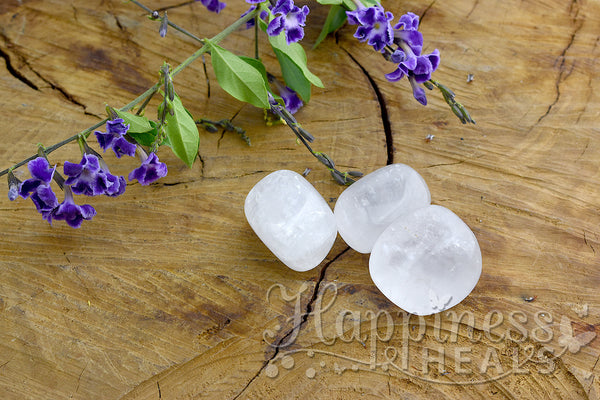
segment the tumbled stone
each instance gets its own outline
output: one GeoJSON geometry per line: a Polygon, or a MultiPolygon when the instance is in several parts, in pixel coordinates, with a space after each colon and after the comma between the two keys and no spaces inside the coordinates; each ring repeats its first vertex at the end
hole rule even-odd
{"type": "Polygon", "coordinates": [[[431,199],[429,190],[423,178],[412,168],[403,164],[392,164],[381,168],[365,176],[342,192],[336,203],[334,211],[338,231],[346,243],[355,250],[361,253],[369,253],[381,233],[397,218],[416,209],[428,206],[431,199]]]}
{"type": "Polygon", "coordinates": [[[441,206],[430,205],[399,218],[384,231],[374,245],[369,262],[370,275],[377,288],[392,302],[406,311],[418,315],[428,315],[443,311],[459,303],[473,290],[479,279],[482,269],[482,257],[476,237],[468,226],[453,212],[441,206]]]}
{"type": "Polygon", "coordinates": [[[291,269],[298,271],[307,271],[319,265],[330,251],[336,238],[337,232],[334,216],[330,208],[323,198],[307,180],[297,173],[287,170],[279,170],[268,175],[261,180],[251,189],[246,198],[244,209],[247,220],[256,234],[275,256],[291,269]]]}

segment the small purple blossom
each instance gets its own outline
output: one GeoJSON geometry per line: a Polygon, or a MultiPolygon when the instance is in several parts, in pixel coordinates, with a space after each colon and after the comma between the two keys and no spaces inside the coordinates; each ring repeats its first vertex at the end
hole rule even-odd
{"type": "Polygon", "coordinates": [[[288,45],[292,43],[297,42],[304,37],[304,29],[306,18],[309,12],[309,8],[305,5],[301,8],[297,7],[292,0],[278,0],[274,7],[271,9],[272,13],[275,17],[270,21],[267,30],[268,36],[278,36],[281,32],[285,31],[286,37],[286,41],[288,45]]]}
{"type": "Polygon", "coordinates": [[[72,163],[67,161],[64,164],[64,172],[68,177],[65,183],[71,186],[73,193],[78,194],[84,194],[90,196],[105,194],[109,196],[117,196],[125,192],[126,184],[124,177],[112,175],[109,170],[104,160],[93,154],[86,153],[79,164],[72,163]]]}
{"type": "Polygon", "coordinates": [[[96,211],[91,205],[78,205],[74,203],[73,194],[69,186],[65,185],[64,190],[65,197],[63,202],[54,209],[49,217],[48,221],[51,222],[52,218],[56,220],[64,220],[70,226],[74,228],[79,228],[84,220],[91,220],[96,215],[96,211]]]}
{"type": "Polygon", "coordinates": [[[118,118],[116,119],[107,121],[106,125],[107,133],[96,131],[95,134],[99,145],[105,152],[108,148],[112,148],[118,158],[119,158],[124,154],[130,156],[135,156],[136,145],[128,141],[124,137],[130,126],[123,124],[123,119],[118,118]]]}
{"type": "Polygon", "coordinates": [[[412,75],[414,75],[416,82],[420,84],[425,82],[431,79],[431,75],[437,68],[439,64],[440,58],[440,54],[438,49],[436,49],[431,53],[426,55],[422,55],[417,58],[417,63],[416,67],[412,71],[412,75]]]}
{"type": "Polygon", "coordinates": [[[59,204],[56,196],[49,184],[43,184],[38,187],[31,195],[31,199],[36,207],[37,211],[42,214],[43,219],[51,223],[53,214],[56,208],[59,204]]]}
{"type": "Polygon", "coordinates": [[[197,0],[195,1],[200,1],[209,11],[217,13],[217,14],[226,7],[226,3],[221,2],[217,0],[197,0]]]}
{"type": "Polygon", "coordinates": [[[391,54],[386,55],[387,59],[397,64],[396,70],[385,75],[387,80],[393,82],[397,81],[407,76],[412,88],[415,99],[425,106],[427,101],[424,89],[419,85],[431,79],[431,75],[438,67],[440,60],[440,52],[436,49],[430,54],[422,55],[421,53],[423,46],[423,35],[417,30],[419,25],[419,16],[409,12],[401,17],[398,23],[394,26],[393,39],[393,43],[399,46],[391,54]]]}
{"type": "Polygon", "coordinates": [[[29,197],[32,193],[36,191],[39,186],[45,185],[49,185],[52,180],[56,167],[50,168],[48,161],[43,157],[38,157],[28,163],[28,168],[32,177],[33,178],[28,179],[21,183],[19,190],[19,194],[25,199],[29,197]]]}
{"type": "Polygon", "coordinates": [[[421,32],[412,30],[408,31],[400,30],[396,30],[394,33],[394,43],[395,43],[406,52],[412,52],[416,56],[420,55],[422,50],[423,44],[423,37],[421,32]]]}
{"type": "Polygon", "coordinates": [[[279,94],[284,101],[285,107],[291,114],[295,114],[303,105],[302,101],[296,92],[286,86],[280,84],[277,85],[279,90],[279,94]]]}
{"type": "Polygon", "coordinates": [[[384,10],[381,6],[373,6],[366,8],[360,8],[354,11],[347,11],[348,22],[351,24],[359,25],[354,35],[360,42],[366,42],[373,47],[377,51],[382,51],[388,45],[393,44],[393,30],[390,22],[393,18],[393,14],[384,10]]]}
{"type": "Polygon", "coordinates": [[[141,185],[148,185],[162,177],[166,176],[168,171],[166,164],[160,162],[157,155],[153,152],[148,155],[145,152],[140,146],[139,152],[142,163],[139,167],[130,172],[128,178],[130,182],[136,178],[141,185]]]}
{"type": "Polygon", "coordinates": [[[405,31],[417,31],[419,24],[419,16],[411,12],[408,12],[400,17],[399,21],[394,27],[395,30],[402,29],[405,31]]]}
{"type": "MultiPolygon", "coordinates": [[[[249,29],[255,26],[255,22],[256,20],[257,19],[253,18],[246,22],[246,29],[249,29]]],[[[240,17],[241,18],[254,11],[257,7],[256,5],[252,5],[248,10],[243,13],[240,17]]],[[[263,11],[260,12],[259,16],[262,20],[266,20],[268,16],[267,12],[263,10],[263,11]]],[[[260,0],[263,1],[265,0],[260,0]]]]}
{"type": "Polygon", "coordinates": [[[25,199],[30,198],[36,207],[37,211],[41,213],[43,218],[51,223],[52,213],[59,203],[50,185],[54,175],[56,167],[50,168],[48,161],[43,157],[38,157],[28,163],[28,168],[32,177],[21,183],[19,187],[19,195],[25,199]]]}

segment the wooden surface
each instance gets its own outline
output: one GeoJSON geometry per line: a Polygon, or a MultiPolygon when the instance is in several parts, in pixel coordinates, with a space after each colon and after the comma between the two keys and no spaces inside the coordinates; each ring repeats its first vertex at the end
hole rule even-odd
{"type": "MultiPolygon", "coordinates": [[[[78,229],[44,223],[28,200],[12,203],[0,195],[0,396],[4,399],[302,399],[591,398],[600,398],[600,291],[600,196],[600,156],[599,3],[591,0],[430,1],[385,2],[396,17],[409,10],[421,15],[427,51],[440,48],[443,62],[434,77],[455,90],[478,124],[462,126],[435,92],[430,94],[427,108],[414,102],[407,81],[390,84],[382,76],[392,68],[367,46],[356,42],[348,25],[308,55],[310,67],[326,84],[296,116],[316,137],[315,148],[331,155],[341,168],[370,172],[390,161],[410,164],[429,184],[433,203],[449,207],[471,227],[479,240],[484,260],[482,277],[472,294],[452,311],[472,313],[474,324],[463,319],[456,338],[440,344],[434,335],[453,330],[448,314],[422,319],[426,336],[418,337],[419,319],[409,320],[375,288],[368,275],[368,257],[347,248],[339,236],[324,264],[304,274],[288,270],[260,243],[243,216],[244,195],[260,178],[277,169],[312,170],[308,178],[332,205],[342,190],[284,127],[265,127],[262,111],[238,103],[217,87],[211,70],[211,100],[199,61],[175,79],[175,86],[194,117],[231,118],[246,130],[253,144],[249,148],[235,133],[201,133],[200,161],[190,170],[164,149],[159,156],[169,164],[169,175],[150,187],[130,184],[121,198],[89,198],[99,215],[78,229]],[[553,338],[545,345],[556,350],[552,372],[541,374],[539,363],[525,362],[514,373],[511,359],[542,347],[544,320],[553,338]],[[411,350],[404,370],[382,363],[387,346],[411,350]],[[467,348],[472,374],[461,374],[456,365],[456,348],[467,348]],[[432,363],[423,371],[424,353],[445,349],[444,368],[432,363]],[[478,365],[495,353],[506,376],[500,377],[498,365],[481,375],[478,365]],[[371,329],[372,313],[381,310],[379,341],[371,329]],[[346,310],[345,336],[330,343],[346,310]],[[504,318],[490,336],[487,317],[504,318]],[[394,332],[386,340],[386,315],[392,316],[394,332]],[[513,326],[526,315],[525,338],[513,326]],[[393,143],[393,159],[388,160],[386,128],[393,143]],[[480,339],[468,340],[473,330],[480,339]]],[[[1,125],[0,158],[3,169],[34,153],[36,142],[51,145],[99,121],[106,103],[122,107],[154,83],[163,59],[176,66],[198,47],[194,42],[172,31],[161,40],[156,27],[138,8],[119,0],[3,0],[0,4],[0,117],[1,125]]],[[[203,37],[213,36],[247,7],[233,0],[218,18],[196,3],[167,0],[148,2],[149,7],[168,7],[169,19],[203,37]]],[[[252,33],[241,31],[226,40],[222,45],[241,54],[253,54],[252,33]]],[[[52,163],[80,160],[76,144],[51,154],[52,163]]],[[[137,161],[106,157],[114,173],[127,174],[137,161]]],[[[314,6],[308,21],[316,27],[327,11],[314,6]]],[[[277,72],[276,62],[263,46],[261,55],[271,71],[277,72]]],[[[309,47],[318,36],[318,28],[310,28],[304,44],[309,47]]]]}

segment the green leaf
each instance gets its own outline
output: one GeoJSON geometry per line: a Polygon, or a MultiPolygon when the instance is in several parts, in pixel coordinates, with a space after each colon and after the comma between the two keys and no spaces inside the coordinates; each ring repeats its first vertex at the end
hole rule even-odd
{"type": "MultiPolygon", "coordinates": [[[[377,0],[361,0],[361,1],[365,7],[381,6],[379,5],[381,5],[379,1],[377,0]]],[[[344,0],[344,3],[348,2],[351,4],[355,4],[351,1],[353,0],[344,0]]]]}
{"type": "Polygon", "coordinates": [[[346,11],[342,6],[338,5],[331,6],[327,17],[322,28],[321,32],[314,45],[312,46],[314,50],[330,33],[334,32],[342,26],[345,22],[347,20],[346,11]]]}
{"type": "Polygon", "coordinates": [[[311,83],[304,75],[302,70],[298,66],[287,54],[277,49],[273,49],[279,61],[283,77],[286,85],[296,92],[304,100],[308,102],[310,100],[311,90],[311,83]]]}
{"type": "Polygon", "coordinates": [[[273,97],[277,100],[281,99],[281,97],[271,91],[268,81],[267,72],[265,67],[263,63],[259,60],[254,58],[243,56],[239,56],[242,60],[248,63],[257,69],[263,76],[263,77],[267,91],[270,92],[273,97]]]}
{"type": "Polygon", "coordinates": [[[128,112],[118,110],[113,108],[113,111],[117,114],[119,118],[123,119],[125,124],[129,124],[129,128],[128,133],[142,133],[150,131],[153,129],[147,117],[132,114],[128,112]]]}
{"type": "Polygon", "coordinates": [[[265,67],[263,63],[259,60],[254,58],[243,56],[239,56],[240,59],[245,62],[252,66],[254,68],[261,73],[266,89],[269,90],[269,88],[266,68],[265,67]]]}
{"type": "Polygon", "coordinates": [[[137,143],[143,146],[149,147],[153,144],[157,134],[157,129],[146,132],[128,132],[128,135],[132,137],[137,143]]]}
{"type": "Polygon", "coordinates": [[[306,79],[316,86],[320,87],[324,87],[320,79],[309,70],[307,64],[307,59],[306,54],[302,46],[298,43],[292,43],[288,45],[285,38],[285,33],[283,32],[277,36],[269,36],[269,41],[279,58],[277,51],[286,55],[302,72],[306,79]]]}
{"type": "Polygon", "coordinates": [[[217,45],[206,40],[211,52],[211,61],[219,84],[224,90],[237,99],[261,108],[269,108],[267,86],[262,74],[255,66],[245,61],[240,57],[217,45]]]}
{"type": "Polygon", "coordinates": [[[342,4],[343,0],[317,0],[318,3],[324,5],[338,5],[342,4]]]}
{"type": "Polygon", "coordinates": [[[197,155],[199,144],[199,135],[197,127],[194,120],[181,102],[179,96],[175,96],[173,103],[173,115],[167,112],[166,119],[166,132],[171,148],[175,155],[191,167],[197,155]]]}

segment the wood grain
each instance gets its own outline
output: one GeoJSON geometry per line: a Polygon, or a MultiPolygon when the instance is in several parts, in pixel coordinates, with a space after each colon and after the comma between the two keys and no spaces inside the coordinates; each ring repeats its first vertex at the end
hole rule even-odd
{"type": "MultiPolygon", "coordinates": [[[[231,118],[246,130],[253,144],[249,148],[234,132],[200,133],[200,159],[190,170],[166,150],[159,155],[169,166],[169,175],[150,187],[130,184],[121,198],[86,198],[99,214],[77,230],[44,223],[28,201],[11,202],[1,195],[0,294],[0,392],[3,399],[155,399],[436,398],[599,399],[600,339],[564,350],[569,327],[575,340],[597,335],[600,325],[600,199],[598,195],[600,88],[597,78],[600,34],[600,4],[593,1],[457,1],[451,3],[414,1],[384,3],[397,16],[411,10],[420,15],[426,50],[440,49],[443,62],[434,77],[453,89],[478,123],[474,126],[461,125],[437,93],[429,93],[427,108],[413,101],[408,82],[388,83],[382,75],[394,69],[365,44],[356,43],[349,25],[308,53],[310,67],[326,84],[296,116],[317,139],[314,147],[331,155],[342,169],[374,170],[390,161],[409,164],[422,174],[431,189],[433,203],[451,208],[475,231],[484,259],[483,276],[471,296],[451,310],[474,318],[453,326],[451,313],[411,320],[374,288],[368,273],[368,255],[357,254],[338,239],[327,259],[316,269],[302,274],[285,268],[256,237],[245,220],[242,209],[245,195],[260,178],[277,169],[313,170],[307,177],[332,205],[342,189],[283,126],[265,127],[262,111],[237,102],[219,88],[209,65],[210,98],[200,62],[176,77],[175,87],[194,116],[214,119],[231,118]],[[553,370],[543,375],[535,362],[523,363],[521,372],[511,373],[514,360],[546,346],[556,349],[553,370]],[[407,349],[406,369],[383,365],[387,348],[407,349]],[[497,355],[506,377],[495,367],[481,374],[480,367],[491,352],[497,355]],[[470,373],[461,373],[459,349],[465,349],[470,373]],[[525,338],[511,321],[524,315],[525,338]],[[490,330],[489,315],[505,318],[502,324],[490,330]],[[446,361],[426,363],[443,348],[446,361]],[[545,337],[541,325],[554,334],[548,344],[537,340],[545,337]],[[373,330],[373,313],[379,312],[378,331],[373,330]],[[394,144],[389,160],[387,145],[394,144]]],[[[131,4],[116,0],[5,0],[0,5],[0,104],[3,139],[0,143],[2,169],[34,153],[36,143],[53,144],[95,123],[102,117],[105,104],[123,106],[153,84],[163,59],[176,66],[199,46],[171,29],[164,40],[157,37],[158,26],[131,4]]],[[[247,4],[231,2],[219,16],[208,13],[198,2],[148,1],[148,6],[167,8],[170,20],[206,38],[216,34],[245,10],[247,4]]],[[[225,40],[222,45],[241,54],[253,53],[253,32],[240,31],[225,40]]],[[[311,3],[305,48],[313,44],[328,10],[311,3]]],[[[72,144],[50,155],[54,163],[78,160],[79,150],[72,144]]],[[[113,173],[127,174],[138,162],[106,156],[113,173]]],[[[278,74],[276,60],[263,44],[260,54],[268,69],[278,74]]]]}

